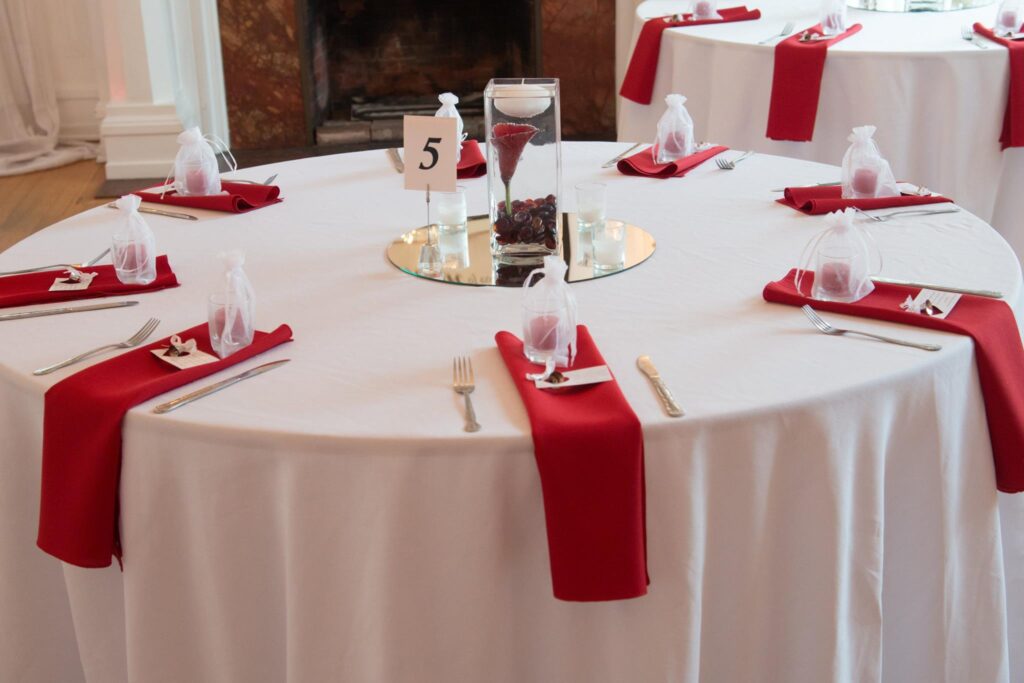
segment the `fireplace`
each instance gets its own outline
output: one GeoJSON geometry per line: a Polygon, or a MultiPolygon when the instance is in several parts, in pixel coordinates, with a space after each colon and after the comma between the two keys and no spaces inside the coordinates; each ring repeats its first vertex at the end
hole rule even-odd
{"type": "Polygon", "coordinates": [[[431,114],[438,108],[437,93],[451,90],[460,97],[459,108],[471,137],[482,135],[482,89],[492,77],[552,76],[562,78],[563,135],[568,138],[614,139],[614,0],[506,0],[501,4],[451,0],[218,0],[231,140],[236,149],[275,149],[325,145],[350,147],[389,146],[400,140],[402,114],[431,114]]]}

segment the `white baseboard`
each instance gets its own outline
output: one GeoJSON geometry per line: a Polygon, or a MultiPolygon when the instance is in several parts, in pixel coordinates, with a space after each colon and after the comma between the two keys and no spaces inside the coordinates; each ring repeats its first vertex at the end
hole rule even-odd
{"type": "Polygon", "coordinates": [[[149,178],[165,177],[172,166],[178,147],[176,137],[183,130],[174,105],[145,105],[111,102],[106,105],[106,114],[100,127],[106,163],[106,178],[113,179],[149,178]]]}

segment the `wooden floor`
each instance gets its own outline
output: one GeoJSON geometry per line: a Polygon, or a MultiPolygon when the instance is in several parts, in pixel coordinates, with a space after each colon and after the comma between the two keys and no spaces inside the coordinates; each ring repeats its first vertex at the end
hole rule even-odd
{"type": "Polygon", "coordinates": [[[104,166],[94,161],[88,160],[49,170],[14,176],[0,177],[0,251],[4,250],[27,236],[64,218],[109,201],[109,199],[95,199],[94,195],[105,179],[104,166]]]}

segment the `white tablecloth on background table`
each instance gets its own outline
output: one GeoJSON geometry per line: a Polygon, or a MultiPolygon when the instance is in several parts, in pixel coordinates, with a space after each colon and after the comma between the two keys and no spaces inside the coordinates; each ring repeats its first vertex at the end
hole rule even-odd
{"type": "MultiPolygon", "coordinates": [[[[1000,150],[999,138],[1007,99],[1009,69],[1006,49],[991,42],[985,51],[961,39],[961,27],[978,21],[992,26],[997,6],[964,11],[911,14],[850,10],[848,24],[862,23],[863,31],[829,48],[813,142],[774,141],[765,137],[774,64],[774,46],[756,44],[792,21],[798,31],[818,23],[818,0],[738,0],[721,6],[745,5],[762,10],[761,20],[666,30],[663,35],[651,106],[619,97],[618,136],[621,141],[653,141],[667,93],[684,93],[698,138],[740,148],[839,165],[852,127],[869,124],[879,126],[875,137],[899,178],[925,185],[950,196],[998,228],[1018,254],[1024,254],[1024,149],[1000,150]]],[[[679,0],[649,0],[636,7],[631,28],[633,39],[617,56],[619,83],[644,20],[681,11],[679,0]]]]}
{"type": "MultiPolygon", "coordinates": [[[[944,344],[939,353],[818,334],[797,308],[764,303],[761,288],[785,273],[824,222],[773,203],[775,185],[828,180],[836,168],[758,154],[730,173],[706,164],[681,180],[628,178],[598,167],[620,144],[566,144],[563,187],[587,179],[608,181],[609,213],[647,228],[659,241],[654,258],[633,271],[574,286],[581,313],[645,428],[650,594],[638,600],[571,604],[552,598],[540,486],[525,412],[492,340],[498,329],[519,330],[521,291],[451,286],[412,278],[392,268],[383,257],[385,243],[422,218],[422,195],[406,192],[381,151],[316,158],[245,172],[243,178],[278,172],[285,202],[244,215],[206,213],[196,223],[147,216],[183,286],[137,297],[135,308],[0,324],[0,468],[0,681],[349,681],[391,683],[407,681],[782,681],[1008,681],[1008,639],[1021,639],[1012,611],[1008,637],[1006,598],[1021,594],[1020,497],[998,496],[971,343],[966,337],[866,320],[830,318],[906,338],[944,344]],[[30,371],[79,350],[128,335],[151,315],[162,319],[162,335],[203,321],[206,295],[219,276],[218,250],[242,246],[258,299],[258,327],[292,324],[296,340],[250,363],[292,358],[287,366],[165,416],[148,411],[160,398],[132,409],[125,421],[121,505],[125,571],[68,568],[35,548],[43,392],[70,371],[37,379],[30,371]],[[462,433],[462,402],[449,389],[451,357],[464,352],[474,358],[479,434],[462,433]],[[669,420],[634,362],[650,353],[688,414],[669,420]]],[[[1019,263],[1000,236],[965,212],[896,222],[875,230],[889,274],[1003,290],[1018,311],[1023,301],[1019,263]]],[[[100,207],[58,224],[0,254],[0,268],[93,255],[108,240],[118,215],[100,207]]],[[[467,181],[471,214],[485,210],[485,180],[467,181]]]]}

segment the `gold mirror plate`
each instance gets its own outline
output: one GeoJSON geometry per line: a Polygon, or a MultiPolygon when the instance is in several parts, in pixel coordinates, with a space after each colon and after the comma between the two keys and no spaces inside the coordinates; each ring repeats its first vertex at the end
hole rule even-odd
{"type": "MultiPolygon", "coordinates": [[[[439,275],[433,276],[418,272],[420,248],[427,243],[428,227],[420,227],[407,232],[389,244],[386,254],[390,262],[400,270],[416,277],[458,285],[520,287],[528,275],[542,264],[514,265],[500,263],[491,253],[491,224],[488,216],[471,216],[468,221],[466,231],[449,232],[433,227],[441,253],[442,267],[439,275]]],[[[647,260],[655,252],[656,242],[652,235],[639,227],[627,224],[624,267],[614,270],[595,270],[589,231],[578,230],[576,214],[560,214],[562,230],[558,253],[568,265],[567,281],[578,282],[614,275],[633,268],[647,260]]]]}

